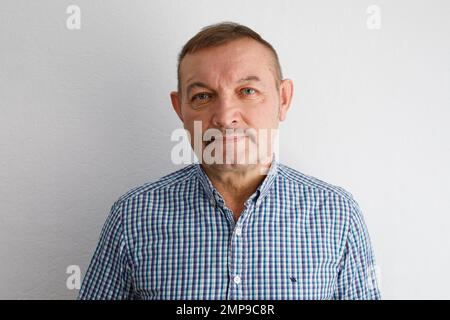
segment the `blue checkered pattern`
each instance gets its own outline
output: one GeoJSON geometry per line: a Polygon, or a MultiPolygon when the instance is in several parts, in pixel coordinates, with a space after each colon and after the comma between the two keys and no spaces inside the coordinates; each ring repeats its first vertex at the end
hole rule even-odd
{"type": "Polygon", "coordinates": [[[245,208],[237,222],[199,164],[191,164],[156,181],[131,190],[115,202],[102,230],[99,242],[83,281],[78,299],[299,299],[380,299],[374,256],[366,226],[360,209],[350,193],[343,189],[297,171],[274,160],[267,175],[256,191],[245,203],[245,208]]]}

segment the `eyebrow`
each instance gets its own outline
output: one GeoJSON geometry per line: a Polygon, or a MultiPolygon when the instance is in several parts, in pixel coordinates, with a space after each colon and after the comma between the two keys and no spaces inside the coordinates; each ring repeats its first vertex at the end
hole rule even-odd
{"type": "MultiPolygon", "coordinates": [[[[202,82],[198,82],[198,81],[190,84],[187,88],[187,95],[189,95],[193,88],[204,88],[214,91],[214,90],[209,87],[209,86],[202,82]]],[[[252,76],[248,76],[244,78],[239,79],[237,82],[238,83],[253,81],[259,82],[262,80],[258,77],[253,75],[252,76]]]]}

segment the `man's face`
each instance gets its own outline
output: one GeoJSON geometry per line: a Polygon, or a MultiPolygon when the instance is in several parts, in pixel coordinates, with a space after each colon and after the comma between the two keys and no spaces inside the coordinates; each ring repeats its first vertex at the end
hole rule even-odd
{"type": "Polygon", "coordinates": [[[173,107],[184,124],[184,128],[190,133],[192,147],[194,148],[194,121],[201,121],[201,136],[208,130],[213,129],[220,130],[224,137],[210,141],[201,141],[201,155],[196,151],[197,157],[206,161],[204,156],[213,150],[212,154],[223,153],[224,164],[213,164],[216,169],[226,170],[235,169],[243,164],[236,159],[245,159],[245,163],[253,163],[261,161],[261,152],[254,152],[263,147],[268,149],[263,154],[272,156],[272,141],[269,134],[277,130],[279,121],[283,121],[292,96],[292,82],[284,79],[277,88],[275,77],[276,72],[273,57],[269,49],[252,39],[242,38],[217,47],[203,49],[183,57],[180,68],[181,94],[176,92],[171,93],[173,107]],[[235,159],[230,163],[229,158],[235,159]]]}

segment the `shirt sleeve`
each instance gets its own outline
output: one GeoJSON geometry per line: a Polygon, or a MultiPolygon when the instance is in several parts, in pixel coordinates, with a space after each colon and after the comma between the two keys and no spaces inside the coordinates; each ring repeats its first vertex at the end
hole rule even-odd
{"type": "Polygon", "coordinates": [[[352,199],[349,226],[343,254],[341,261],[337,282],[337,287],[335,295],[335,299],[346,300],[381,300],[381,295],[378,284],[378,269],[376,265],[374,254],[366,225],[360,208],[356,202],[352,199]]]}
{"type": "Polygon", "coordinates": [[[124,237],[122,221],[122,212],[120,202],[116,202],[112,207],[101,232],[99,241],[84,278],[78,297],[79,300],[86,300],[91,299],[93,300],[132,299],[132,282],[130,262],[124,237]]]}

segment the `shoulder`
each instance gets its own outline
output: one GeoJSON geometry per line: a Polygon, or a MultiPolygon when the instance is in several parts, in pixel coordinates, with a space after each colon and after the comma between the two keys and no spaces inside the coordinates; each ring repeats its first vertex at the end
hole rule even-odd
{"type": "Polygon", "coordinates": [[[331,183],[310,175],[301,172],[288,166],[283,164],[279,164],[279,173],[281,178],[289,183],[307,188],[312,191],[335,195],[349,201],[353,200],[353,195],[347,190],[340,186],[331,183]]]}
{"type": "Polygon", "coordinates": [[[305,196],[312,200],[316,199],[317,201],[322,202],[322,206],[326,203],[332,207],[340,208],[342,212],[346,212],[349,219],[351,215],[361,215],[359,207],[351,192],[341,186],[336,185],[313,176],[304,173],[283,164],[279,164],[279,178],[282,182],[291,186],[295,186],[297,190],[301,190],[301,196],[305,196]]]}
{"type": "Polygon", "coordinates": [[[115,204],[123,204],[133,199],[143,197],[168,190],[173,187],[188,183],[195,177],[196,171],[197,169],[195,163],[187,166],[168,174],[163,176],[155,181],[145,183],[131,189],[119,197],[115,204]]]}
{"type": "Polygon", "coordinates": [[[290,185],[290,189],[298,190],[298,197],[303,197],[298,201],[305,203],[309,203],[315,215],[319,216],[328,221],[333,221],[339,224],[342,228],[342,237],[347,239],[353,234],[358,238],[367,237],[367,231],[362,211],[358,203],[355,199],[351,192],[341,186],[326,182],[318,178],[303,173],[280,163],[279,168],[279,177],[282,181],[282,183],[290,185]]]}

